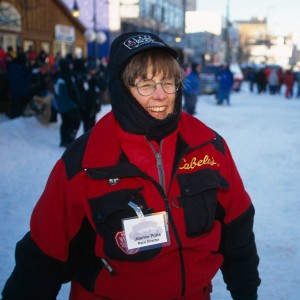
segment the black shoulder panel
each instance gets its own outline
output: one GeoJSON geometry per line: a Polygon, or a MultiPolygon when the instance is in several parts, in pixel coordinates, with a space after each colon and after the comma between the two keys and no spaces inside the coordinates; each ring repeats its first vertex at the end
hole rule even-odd
{"type": "Polygon", "coordinates": [[[67,178],[70,179],[74,176],[80,171],[82,170],[82,162],[86,147],[91,131],[88,131],[88,132],[84,134],[75,140],[67,149],[62,156],[62,159],[64,163],[66,168],[67,178]]]}
{"type": "Polygon", "coordinates": [[[215,138],[213,142],[214,147],[224,155],[225,155],[225,150],[223,140],[221,136],[216,132],[214,130],[215,136],[215,138]]]}
{"type": "Polygon", "coordinates": [[[173,167],[172,174],[175,174],[177,167],[177,166],[179,163],[181,155],[189,146],[188,145],[183,139],[181,135],[178,135],[176,145],[176,150],[175,154],[173,167]]]}

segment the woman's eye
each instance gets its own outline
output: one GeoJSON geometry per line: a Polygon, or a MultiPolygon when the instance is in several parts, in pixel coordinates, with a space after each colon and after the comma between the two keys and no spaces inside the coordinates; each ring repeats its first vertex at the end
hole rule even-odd
{"type": "Polygon", "coordinates": [[[141,83],[139,87],[144,89],[148,88],[152,88],[152,83],[150,82],[144,82],[146,83],[141,83]]]}

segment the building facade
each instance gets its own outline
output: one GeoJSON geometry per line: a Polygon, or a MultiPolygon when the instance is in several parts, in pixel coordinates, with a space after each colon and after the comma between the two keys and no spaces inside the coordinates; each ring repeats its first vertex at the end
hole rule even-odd
{"type": "Polygon", "coordinates": [[[139,31],[146,31],[154,33],[158,35],[167,43],[172,47],[176,48],[182,57],[184,46],[182,42],[185,34],[185,14],[186,4],[185,0],[145,0],[135,1],[134,4],[125,4],[125,2],[131,2],[133,1],[120,1],[120,32],[139,31]]]}
{"type": "Polygon", "coordinates": [[[55,54],[59,51],[63,56],[70,52],[80,55],[86,55],[86,41],[84,37],[85,28],[84,25],[74,18],[66,5],[61,0],[46,0],[42,1],[36,0],[8,0],[4,1],[0,1],[0,44],[5,51],[9,45],[15,50],[20,46],[26,51],[31,47],[38,53],[42,50],[49,54],[55,54]]]}
{"type": "Polygon", "coordinates": [[[239,33],[239,61],[245,63],[254,63],[258,64],[265,63],[267,59],[267,54],[269,49],[271,45],[270,34],[268,30],[267,22],[267,18],[251,18],[253,19],[242,21],[234,21],[239,33]]]}
{"type": "Polygon", "coordinates": [[[283,69],[294,68],[295,66],[299,67],[299,53],[298,46],[294,41],[292,36],[274,36],[269,32],[268,27],[267,19],[251,18],[253,19],[242,21],[235,21],[234,23],[238,29],[239,37],[239,47],[238,60],[240,64],[249,65],[280,65],[283,69]]]}
{"type": "MultiPolygon", "coordinates": [[[[178,49],[182,54],[183,45],[181,42],[185,33],[185,20],[186,0],[116,0],[112,1],[102,0],[76,0],[78,6],[80,11],[80,19],[85,25],[87,29],[92,29],[95,33],[100,31],[106,34],[106,43],[99,46],[99,51],[102,51],[104,56],[108,56],[109,47],[110,43],[121,33],[132,31],[143,31],[155,33],[165,40],[169,45],[178,49]]],[[[75,0],[68,0],[63,0],[70,9],[74,6],[75,0]]]]}

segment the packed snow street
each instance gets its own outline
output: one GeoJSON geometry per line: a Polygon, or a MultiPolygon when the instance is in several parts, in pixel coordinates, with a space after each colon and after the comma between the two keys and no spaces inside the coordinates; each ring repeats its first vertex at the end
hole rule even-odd
{"type": "MultiPolygon", "coordinates": [[[[295,98],[286,99],[283,93],[274,95],[249,92],[247,82],[243,82],[242,91],[232,93],[230,106],[225,105],[217,106],[214,96],[206,95],[199,96],[195,116],[222,135],[227,141],[246,188],[251,197],[256,210],[256,215],[254,228],[260,261],[259,270],[262,281],[258,294],[260,300],[300,300],[300,236],[299,232],[300,226],[300,185],[298,180],[300,173],[300,99],[295,98]]],[[[2,171],[0,177],[0,212],[1,220],[0,233],[2,237],[0,245],[0,291],[14,267],[14,251],[15,245],[29,229],[30,213],[44,188],[48,175],[56,161],[65,150],[59,146],[59,122],[45,126],[41,125],[35,117],[20,117],[10,121],[0,114],[0,163],[2,171]]],[[[229,300],[230,296],[219,273],[214,280],[212,300],[229,300]]],[[[61,289],[58,300],[67,300],[68,288],[68,284],[61,289]]],[[[110,105],[104,105],[97,119],[110,110],[110,105]]],[[[82,127],[77,135],[83,133],[82,127]]]]}

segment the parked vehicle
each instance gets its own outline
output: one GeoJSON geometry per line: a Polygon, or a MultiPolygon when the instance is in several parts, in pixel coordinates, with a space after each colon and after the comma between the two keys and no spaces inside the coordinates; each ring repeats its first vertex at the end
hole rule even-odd
{"type": "Polygon", "coordinates": [[[216,75],[219,71],[220,69],[220,65],[204,65],[199,75],[200,76],[201,94],[216,94],[218,88],[218,84],[216,79],[216,75]]]}
{"type": "MultiPolygon", "coordinates": [[[[221,68],[221,64],[208,64],[203,66],[201,71],[199,75],[200,77],[201,90],[201,94],[216,94],[218,88],[218,84],[216,78],[217,73],[219,72],[221,68]]],[[[241,85],[244,79],[244,77],[241,69],[239,65],[237,64],[231,64],[230,66],[230,70],[231,70],[234,76],[234,83],[232,89],[232,90],[236,91],[240,91],[241,85]]]]}

